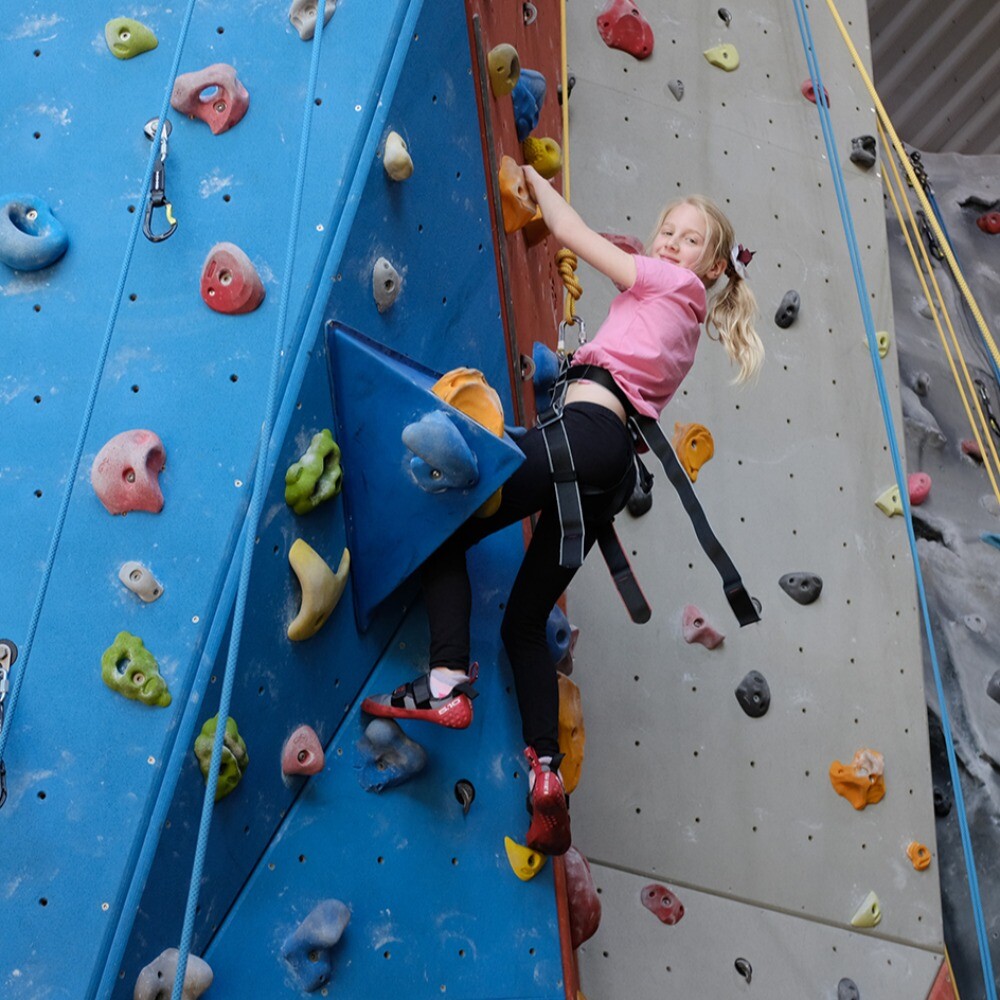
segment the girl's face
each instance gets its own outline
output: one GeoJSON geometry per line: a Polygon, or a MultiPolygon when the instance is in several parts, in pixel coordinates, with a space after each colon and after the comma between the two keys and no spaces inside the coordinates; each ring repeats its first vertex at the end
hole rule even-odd
{"type": "MultiPolygon", "coordinates": [[[[719,263],[714,262],[706,275],[704,267],[699,267],[705,249],[706,235],[706,221],[701,209],[688,203],[681,203],[673,208],[666,216],[652,242],[649,255],[656,258],[668,260],[680,266],[693,271],[703,277],[718,277],[710,273],[719,263]]],[[[723,261],[721,267],[726,267],[723,261]]]]}

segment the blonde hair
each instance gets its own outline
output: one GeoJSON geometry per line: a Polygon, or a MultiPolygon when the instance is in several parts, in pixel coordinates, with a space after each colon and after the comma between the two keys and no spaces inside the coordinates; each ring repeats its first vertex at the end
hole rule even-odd
{"type": "Polygon", "coordinates": [[[753,379],[758,373],[764,361],[764,346],[754,327],[754,320],[757,314],[756,298],[746,282],[734,268],[730,255],[736,243],[732,223],[712,200],[700,195],[692,195],[672,201],[662,209],[650,245],[655,238],[668,214],[679,205],[688,204],[702,212],[706,223],[706,236],[704,248],[696,270],[708,289],[712,289],[719,278],[707,279],[704,274],[719,262],[725,262],[726,267],[724,273],[728,280],[721,293],[713,296],[709,305],[705,323],[709,338],[721,341],[730,359],[739,369],[734,382],[743,383],[753,379]],[[711,335],[713,326],[717,332],[716,336],[711,335]]]}

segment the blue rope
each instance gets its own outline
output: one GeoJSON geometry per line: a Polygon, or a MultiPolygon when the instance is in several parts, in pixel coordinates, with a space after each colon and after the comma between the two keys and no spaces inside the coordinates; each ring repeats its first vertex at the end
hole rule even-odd
{"type": "Polygon", "coordinates": [[[893,423],[886,384],[878,351],[875,330],[852,217],[847,199],[839,157],[825,100],[823,86],[804,0],[794,0],[795,11],[815,92],[827,150],[862,313],[895,475],[903,508],[922,615],[938,699],[963,848],[986,991],[987,1000],[998,1000],[973,851],[964,804],[961,782],[921,569],[918,556],[907,489],[893,423]]]}
{"type": "Polygon", "coordinates": [[[145,201],[148,197],[152,174],[160,153],[160,139],[185,40],[192,17],[196,0],[189,0],[182,23],[167,85],[159,113],[158,124],[143,178],[142,189],[145,193],[135,213],[110,312],[100,349],[66,483],[54,527],[36,598],[21,651],[21,669],[14,673],[5,708],[5,723],[0,729],[0,762],[2,762],[20,692],[27,669],[41,613],[49,585],[69,506],[97,399],[134,249],[144,216],[145,201]]]}
{"type": "Polygon", "coordinates": [[[283,357],[283,335],[287,317],[305,176],[314,98],[318,76],[324,19],[321,8],[316,21],[294,192],[282,287],[264,417],[259,439],[252,497],[246,521],[241,569],[235,601],[230,642],[220,696],[218,719],[209,768],[179,950],[177,969],[171,1000],[181,1000],[213,811],[226,722],[228,718],[244,621],[256,536],[269,484],[267,453],[273,431],[283,357]]]}

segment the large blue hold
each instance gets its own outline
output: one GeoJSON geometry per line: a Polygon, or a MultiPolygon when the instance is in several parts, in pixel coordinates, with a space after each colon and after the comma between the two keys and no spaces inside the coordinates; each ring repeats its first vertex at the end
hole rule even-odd
{"type": "Polygon", "coordinates": [[[317,904],[294,932],[285,939],[281,950],[282,956],[289,967],[299,987],[306,992],[314,992],[327,984],[332,976],[332,950],[339,941],[350,919],[350,912],[345,904],[336,899],[326,899],[317,904]]]}
{"type": "Polygon", "coordinates": [[[522,68],[518,81],[511,95],[518,141],[523,142],[538,125],[540,111],[546,92],[546,84],[544,76],[538,71],[522,68]]]}
{"type": "Polygon", "coordinates": [[[31,195],[8,195],[0,198],[0,261],[18,271],[35,271],[50,266],[64,255],[68,247],[68,234],[64,226],[55,218],[49,205],[41,198],[31,195]]]}
{"type": "Polygon", "coordinates": [[[418,421],[407,425],[402,432],[403,443],[414,453],[410,461],[410,472],[419,487],[429,493],[438,493],[448,489],[459,489],[473,487],[478,479],[478,466],[475,455],[466,443],[459,430],[446,413],[435,411],[425,415],[418,421]]]}
{"type": "Polygon", "coordinates": [[[366,726],[364,737],[357,744],[358,757],[355,766],[359,768],[359,783],[368,791],[379,792],[404,783],[421,771],[426,765],[427,755],[422,746],[406,736],[398,724],[389,719],[376,718],[366,726]]]}

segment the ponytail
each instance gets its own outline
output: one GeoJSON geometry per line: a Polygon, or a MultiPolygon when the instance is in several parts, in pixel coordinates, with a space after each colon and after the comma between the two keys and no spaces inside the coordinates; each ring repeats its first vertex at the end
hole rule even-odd
{"type": "Polygon", "coordinates": [[[758,374],[764,359],[763,343],[754,328],[753,321],[757,313],[756,298],[745,280],[730,265],[727,269],[728,282],[723,290],[711,303],[706,318],[706,329],[710,337],[721,341],[731,361],[737,365],[739,370],[734,382],[740,384],[751,380],[758,374]],[[712,326],[717,332],[717,336],[712,336],[712,326]]]}

